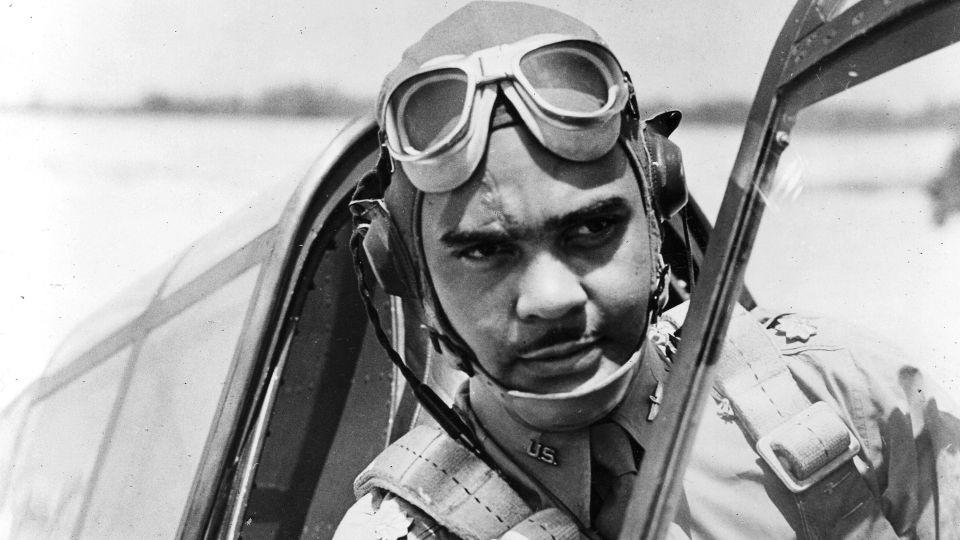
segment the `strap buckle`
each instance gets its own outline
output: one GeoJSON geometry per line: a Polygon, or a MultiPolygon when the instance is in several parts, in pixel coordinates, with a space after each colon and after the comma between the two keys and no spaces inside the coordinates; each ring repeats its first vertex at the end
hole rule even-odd
{"type": "Polygon", "coordinates": [[[857,437],[827,403],[819,401],[778,426],[757,441],[755,449],[786,487],[793,493],[802,493],[833,472],[860,452],[861,446],[857,437]],[[785,464],[783,460],[795,460],[800,468],[806,470],[806,474],[798,475],[785,464]]]}

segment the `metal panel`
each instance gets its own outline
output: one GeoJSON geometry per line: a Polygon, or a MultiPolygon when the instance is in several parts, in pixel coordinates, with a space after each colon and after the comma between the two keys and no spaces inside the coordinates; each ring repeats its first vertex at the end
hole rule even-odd
{"type": "Polygon", "coordinates": [[[329,241],[330,250],[317,246],[323,257],[316,271],[283,367],[282,381],[271,409],[267,434],[262,445],[243,524],[242,536],[250,538],[289,538],[299,536],[306,522],[315,533],[331,529],[352,501],[352,478],[385,446],[392,372],[379,347],[368,331],[365,314],[355,289],[355,279],[348,244],[350,229],[345,216],[341,216],[340,233],[329,241]]]}
{"type": "Polygon", "coordinates": [[[363,118],[346,127],[330,144],[305,178],[287,206],[276,232],[274,251],[266,262],[249,323],[238,354],[238,370],[233,377],[222,407],[222,416],[210,440],[208,454],[201,465],[187,511],[182,519],[180,534],[190,537],[216,533],[234,501],[231,494],[243,473],[237,476],[241,452],[247,447],[266,395],[267,384],[279,360],[286,334],[294,330],[311,274],[304,271],[308,250],[313,247],[321,231],[336,212],[342,212],[358,176],[369,169],[377,148],[376,125],[371,118],[363,118]]]}
{"type": "MultiPolygon", "coordinates": [[[[908,11],[904,10],[903,16],[893,22],[887,21],[882,39],[871,35],[863,36],[825,58],[813,69],[789,77],[783,99],[789,112],[796,111],[869,80],[910,61],[947,46],[960,40],[960,4],[944,2],[927,2],[908,11]]],[[[864,4],[876,4],[883,0],[864,0],[864,4]]]]}
{"type": "MultiPolygon", "coordinates": [[[[919,6],[930,6],[930,0],[863,0],[851,6],[826,24],[817,25],[816,30],[803,36],[792,47],[779,82],[780,87],[818,63],[824,58],[835,53],[871,32],[876,36],[879,27],[903,16],[911,10],[919,6]]],[[[825,71],[822,66],[818,66],[817,72],[825,71]]],[[[881,56],[874,60],[882,60],[881,56]]]]}

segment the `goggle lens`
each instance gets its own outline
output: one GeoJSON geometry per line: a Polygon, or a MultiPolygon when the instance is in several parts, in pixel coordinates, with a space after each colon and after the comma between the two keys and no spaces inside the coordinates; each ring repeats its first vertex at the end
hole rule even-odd
{"type": "Polygon", "coordinates": [[[453,131],[464,116],[467,99],[468,85],[466,73],[456,69],[449,69],[430,73],[408,80],[392,94],[391,101],[398,125],[402,127],[398,133],[402,147],[415,152],[422,152],[446,137],[453,131]]]}
{"type": "Polygon", "coordinates": [[[619,66],[606,50],[589,42],[578,42],[574,45],[564,43],[542,47],[528,53],[521,58],[519,65],[522,73],[538,96],[550,105],[558,109],[575,113],[594,113],[606,106],[611,95],[611,91],[622,79],[622,72],[619,66]]]}

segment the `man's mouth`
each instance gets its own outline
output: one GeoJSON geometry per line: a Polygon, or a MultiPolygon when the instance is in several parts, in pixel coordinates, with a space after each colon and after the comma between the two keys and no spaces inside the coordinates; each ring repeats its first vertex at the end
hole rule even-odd
{"type": "Polygon", "coordinates": [[[596,347],[600,339],[595,336],[585,336],[575,340],[564,341],[527,348],[518,353],[518,358],[530,361],[539,361],[555,359],[559,360],[567,357],[580,355],[583,352],[596,347]]]}
{"type": "Polygon", "coordinates": [[[529,348],[516,356],[524,366],[539,379],[567,378],[572,376],[578,378],[589,377],[598,368],[603,351],[600,338],[591,336],[578,339],[547,344],[534,348],[529,348]]]}

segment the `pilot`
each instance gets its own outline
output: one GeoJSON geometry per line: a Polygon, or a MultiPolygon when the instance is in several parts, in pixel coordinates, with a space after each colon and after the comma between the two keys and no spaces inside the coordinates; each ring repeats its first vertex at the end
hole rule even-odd
{"type": "MultiPolygon", "coordinates": [[[[361,288],[373,321],[380,326],[370,298],[369,281],[419,307],[435,347],[469,376],[450,408],[413,375],[380,332],[380,339],[437,423],[418,426],[387,448],[354,482],[358,500],[339,525],[337,538],[615,538],[625,520],[625,509],[646,448],[657,436],[660,402],[684,316],[685,304],[661,314],[667,272],[660,254],[660,225],[686,201],[678,150],[667,138],[680,118],[673,112],[640,122],[629,76],[596,32],[579,21],[550,9],[515,3],[474,2],[430,29],[386,78],[377,104],[384,149],[377,170],[363,178],[350,206],[357,220],[353,246],[358,267],[368,275],[361,288]]],[[[702,415],[671,538],[934,538],[960,535],[958,421],[941,410],[948,404],[918,372],[874,339],[834,321],[741,308],[732,321],[713,395],[702,415]]]]}

